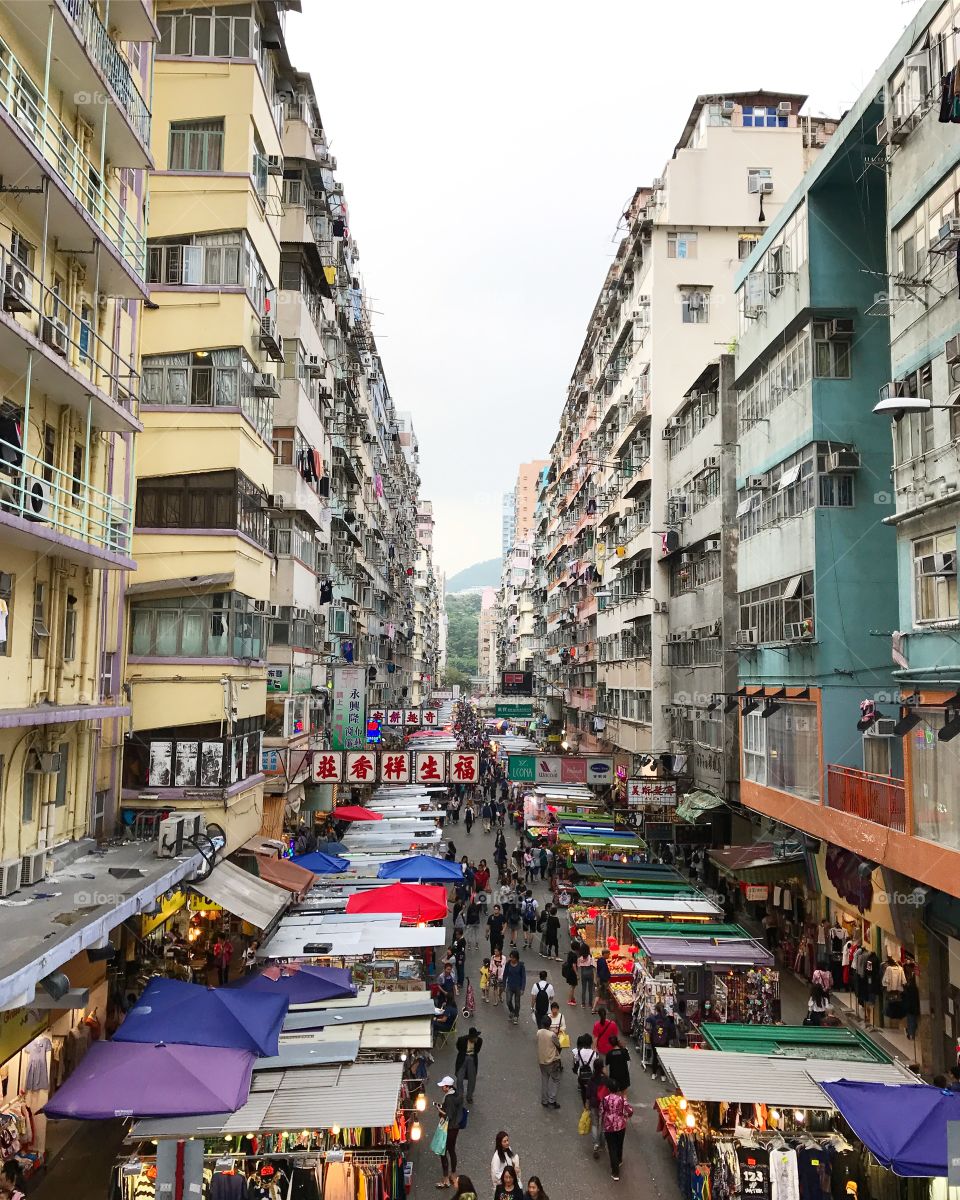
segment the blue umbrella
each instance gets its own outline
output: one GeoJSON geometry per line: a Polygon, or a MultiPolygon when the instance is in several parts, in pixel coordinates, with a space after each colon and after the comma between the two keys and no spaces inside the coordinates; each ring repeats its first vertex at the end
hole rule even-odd
{"type": "Polygon", "coordinates": [[[319,851],[315,851],[295,856],[291,859],[293,863],[319,875],[328,874],[338,874],[348,870],[349,860],[319,851]]]}
{"type": "Polygon", "coordinates": [[[461,865],[428,855],[418,854],[385,862],[379,868],[378,877],[384,879],[418,882],[451,883],[462,881],[463,877],[461,865]]]}
{"type": "Polygon", "coordinates": [[[309,965],[290,964],[285,966],[273,965],[258,974],[246,977],[241,986],[246,990],[284,998],[291,1004],[304,1004],[355,996],[358,990],[351,980],[351,971],[346,968],[326,968],[309,965]]]}
{"type": "Polygon", "coordinates": [[[337,841],[318,842],[317,851],[323,853],[330,855],[340,855],[346,852],[348,849],[344,843],[337,841]]]}

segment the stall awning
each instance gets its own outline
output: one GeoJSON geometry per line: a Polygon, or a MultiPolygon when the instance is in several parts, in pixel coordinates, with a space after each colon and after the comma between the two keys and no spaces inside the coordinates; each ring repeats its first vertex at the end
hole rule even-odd
{"type": "Polygon", "coordinates": [[[268,930],[277,922],[289,903],[290,893],[257,877],[229,862],[225,861],[215,866],[207,878],[190,886],[194,892],[262,931],[268,930]]]}
{"type": "Polygon", "coordinates": [[[842,1081],[824,1083],[824,1089],[856,1135],[869,1149],[881,1165],[902,1177],[943,1177],[948,1175],[948,1123],[960,1121],[960,1095],[916,1082],[896,1084],[842,1081]]]}
{"type": "Polygon", "coordinates": [[[722,806],[724,802],[722,798],[711,793],[703,791],[693,791],[682,797],[676,807],[676,817],[680,820],[693,823],[704,813],[718,807],[722,806]]]}
{"type": "Polygon", "coordinates": [[[853,1061],[870,1061],[888,1063],[893,1060],[861,1030],[847,1027],[763,1025],[712,1022],[703,1024],[702,1029],[707,1045],[713,1050],[789,1057],[853,1061]]]}
{"type": "Polygon", "coordinates": [[[619,895],[612,898],[612,906],[621,911],[638,915],[669,916],[680,918],[712,918],[720,915],[721,911],[714,903],[706,899],[686,896],[676,897],[619,895]]]}
{"type": "Polygon", "coordinates": [[[314,884],[316,877],[311,871],[286,859],[270,857],[257,853],[256,858],[260,878],[289,892],[297,899],[302,899],[314,884]]]}
{"type": "Polygon", "coordinates": [[[381,1127],[391,1125],[395,1119],[404,1064],[375,1062],[261,1071],[255,1073],[249,1100],[233,1114],[220,1114],[208,1117],[174,1118],[136,1122],[129,1136],[131,1140],[156,1139],[212,1138],[221,1135],[281,1131],[289,1129],[321,1129],[336,1125],[347,1127],[381,1127]]]}
{"type": "Polygon", "coordinates": [[[360,1037],[360,1045],[363,1050],[369,1051],[430,1049],[433,1044],[433,1025],[431,1016],[418,1018],[375,1021],[363,1025],[360,1037]]]}
{"type": "Polygon", "coordinates": [[[736,846],[710,851],[709,858],[723,876],[750,883],[771,883],[792,878],[803,871],[804,857],[802,852],[781,853],[774,843],[755,843],[751,846],[736,846]]]}
{"type": "Polygon", "coordinates": [[[882,1083],[906,1083],[916,1078],[896,1064],[841,1060],[829,1061],[738,1053],[681,1049],[664,1049],[659,1052],[661,1061],[679,1091],[689,1100],[750,1104],[757,1103],[796,1108],[832,1109],[835,1105],[819,1083],[838,1079],[882,1083]]]}
{"type": "Polygon", "coordinates": [[[772,953],[755,940],[718,939],[714,940],[690,939],[678,936],[641,937],[639,941],[640,948],[655,964],[672,965],[700,965],[717,967],[756,966],[771,967],[774,961],[772,953]]]}

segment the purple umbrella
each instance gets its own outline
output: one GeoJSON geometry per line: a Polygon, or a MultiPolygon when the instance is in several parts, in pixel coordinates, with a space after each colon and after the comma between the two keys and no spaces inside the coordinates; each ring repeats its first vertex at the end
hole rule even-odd
{"type": "Polygon", "coordinates": [[[241,985],[245,990],[253,990],[285,998],[292,1004],[305,1004],[334,999],[355,996],[358,990],[351,980],[351,971],[346,968],[328,968],[309,965],[289,964],[284,966],[274,965],[253,976],[247,977],[241,985]]]}
{"type": "Polygon", "coordinates": [[[201,1115],[234,1112],[244,1104],[248,1097],[255,1054],[242,1050],[200,1046],[105,1042],[95,1042],[71,1075],[41,1110],[49,1117],[88,1120],[101,1120],[122,1117],[148,1117],[201,1115]]]}

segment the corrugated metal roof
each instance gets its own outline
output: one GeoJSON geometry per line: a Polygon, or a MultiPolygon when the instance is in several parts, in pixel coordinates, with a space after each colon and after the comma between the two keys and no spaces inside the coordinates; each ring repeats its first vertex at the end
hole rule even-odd
{"type": "Polygon", "coordinates": [[[679,936],[643,936],[638,940],[641,947],[655,963],[682,965],[686,964],[723,965],[727,964],[769,966],[773,964],[773,954],[754,939],[719,938],[715,940],[690,938],[679,936]]]}
{"type": "Polygon", "coordinates": [[[283,1033],[334,1026],[343,1026],[428,1016],[432,1018],[435,1010],[433,1000],[426,991],[406,993],[381,993],[388,998],[386,1002],[371,1004],[365,1007],[341,1008],[324,1007],[310,1010],[290,1011],[284,1021],[283,1033]]]}
{"type": "Polygon", "coordinates": [[[208,877],[191,885],[191,890],[260,930],[269,930],[289,904],[290,896],[288,892],[263,880],[228,861],[224,861],[215,866],[208,877]]]}
{"type": "Polygon", "coordinates": [[[259,1072],[290,1068],[355,1062],[360,1049],[361,1040],[359,1036],[350,1039],[333,1040],[327,1039],[318,1041],[310,1040],[281,1042],[278,1055],[257,1060],[256,1067],[259,1072]]]}
{"type": "Polygon", "coordinates": [[[200,1117],[170,1118],[140,1121],[134,1124],[128,1139],[210,1137],[223,1133],[266,1132],[297,1128],[319,1129],[333,1125],[370,1127],[387,1126],[395,1119],[404,1064],[375,1062],[339,1066],[298,1068],[261,1073],[257,1081],[260,1087],[235,1114],[200,1117]]]}
{"type": "Polygon", "coordinates": [[[418,1018],[375,1021],[362,1026],[360,1037],[360,1046],[361,1050],[420,1049],[431,1049],[433,1042],[432,1017],[416,1017],[418,1018]]]}
{"type": "Polygon", "coordinates": [[[825,1061],[739,1053],[675,1049],[664,1049],[659,1052],[661,1061],[680,1092],[689,1100],[741,1103],[760,1103],[799,1108],[834,1108],[832,1102],[816,1081],[842,1078],[854,1081],[901,1083],[913,1080],[913,1076],[898,1065],[857,1061],[825,1061]]]}
{"type": "Polygon", "coordinates": [[[835,1060],[890,1062],[891,1058],[862,1031],[844,1026],[833,1027],[825,1026],[748,1025],[732,1023],[704,1023],[701,1028],[710,1049],[721,1051],[835,1060]]]}
{"type": "Polygon", "coordinates": [[[677,898],[618,895],[611,899],[612,906],[621,911],[633,913],[671,914],[693,916],[713,916],[720,915],[721,910],[713,903],[705,899],[682,897],[677,898]]]}

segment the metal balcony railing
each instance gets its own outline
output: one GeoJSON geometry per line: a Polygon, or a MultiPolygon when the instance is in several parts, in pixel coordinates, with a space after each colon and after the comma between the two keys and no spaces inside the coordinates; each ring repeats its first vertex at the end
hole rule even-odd
{"type": "Polygon", "coordinates": [[[92,308],[80,313],[70,307],[19,260],[10,253],[0,251],[0,290],[3,312],[15,318],[17,323],[40,340],[67,365],[88,379],[91,384],[135,416],[140,390],[140,377],[133,365],[119,354],[116,349],[96,333],[93,327],[96,310],[92,308]]]}
{"type": "Polygon", "coordinates": [[[57,175],[92,218],[127,265],[141,281],[144,277],[146,265],[146,238],[122,206],[118,197],[105,186],[93,161],[85,154],[68,128],[45,100],[5,43],[0,39],[0,106],[10,114],[25,137],[32,141],[57,175]]]}
{"type": "Polygon", "coordinates": [[[839,765],[828,764],[827,806],[902,833],[906,833],[906,803],[904,782],[894,777],[879,775],[839,765]]]}
{"type": "Polygon", "coordinates": [[[130,506],[87,484],[82,479],[60,470],[24,450],[16,443],[0,440],[0,511],[37,523],[39,533],[43,527],[53,528],[60,533],[83,541],[101,550],[122,555],[130,553],[132,511],[130,506]]]}
{"type": "Polygon", "coordinates": [[[67,12],[92,60],[99,69],[111,88],[127,120],[145,147],[150,143],[151,114],[134,81],[129,66],[105,28],[89,0],[59,0],[61,7],[67,12]]]}

